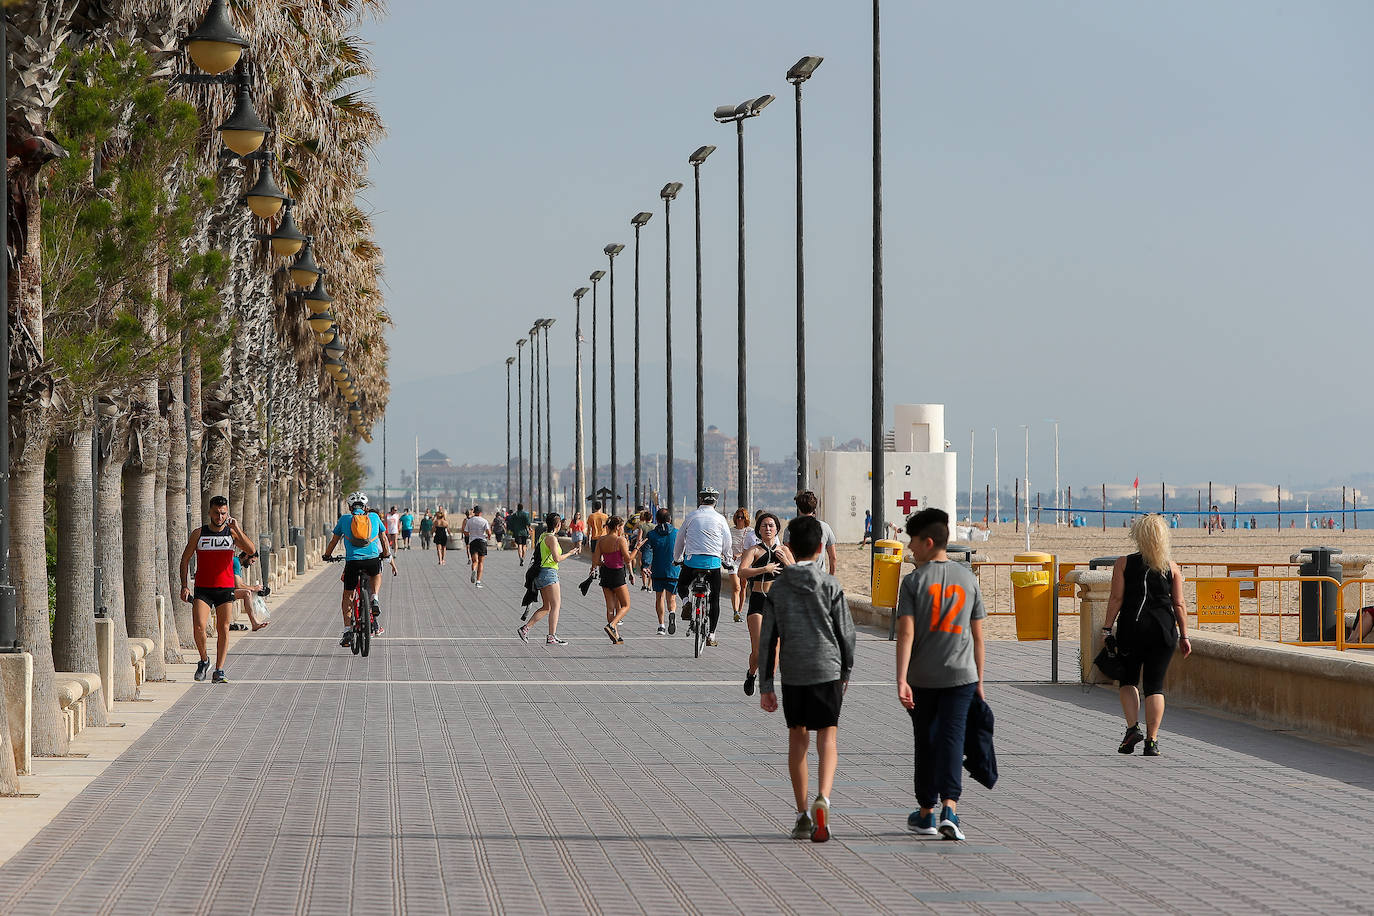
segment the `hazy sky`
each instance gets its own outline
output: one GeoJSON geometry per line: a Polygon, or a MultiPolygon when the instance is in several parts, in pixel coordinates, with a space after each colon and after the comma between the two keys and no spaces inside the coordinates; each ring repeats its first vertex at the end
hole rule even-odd
{"type": "MultiPolygon", "coordinates": [[[[991,477],[991,427],[1000,427],[1003,482],[1020,472],[1023,424],[1032,424],[1033,480],[1052,473],[1051,417],[1061,420],[1062,475],[1068,483],[1141,480],[1324,481],[1367,468],[1374,432],[1368,421],[1374,126],[1374,4],[1363,2],[886,2],[883,13],[887,402],[942,402],[966,487],[968,431],[978,431],[977,486],[991,477]]],[[[672,215],[678,455],[691,455],[693,275],[690,151],[707,142],[721,147],[702,169],[709,423],[735,430],[735,131],[710,119],[715,106],[770,92],[779,100],[745,127],[752,441],[773,461],[791,452],[795,362],[793,104],[784,71],[803,54],[826,58],[804,92],[810,438],[869,436],[871,25],[868,3],[809,0],[462,3],[393,0],[390,18],[368,29],[381,75],[374,90],[391,134],[377,154],[369,196],[386,254],[393,359],[392,461],[408,460],[414,435],[460,460],[499,462],[504,455],[504,361],[535,317],[554,316],[554,458],[571,458],[573,289],[604,264],[607,241],[628,244],[616,267],[622,459],[629,454],[633,213],[655,212],[643,233],[641,270],[647,450],[663,447],[660,346],[663,332],[663,183],[687,182],[672,215]]]]}

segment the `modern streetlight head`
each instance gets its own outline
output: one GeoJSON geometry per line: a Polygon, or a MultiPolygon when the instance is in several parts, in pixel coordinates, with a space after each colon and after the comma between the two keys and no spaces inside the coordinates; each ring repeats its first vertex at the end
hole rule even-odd
{"type": "Polygon", "coordinates": [[[261,218],[268,219],[277,215],[281,210],[286,200],[286,196],[278,187],[272,177],[270,168],[265,162],[259,170],[259,175],[255,184],[245,195],[244,200],[255,215],[261,218]]]}
{"type": "Polygon", "coordinates": [[[184,45],[197,67],[209,74],[221,74],[233,68],[237,63],[243,51],[248,45],[248,41],[235,30],[230,20],[224,0],[212,0],[204,18],[198,27],[186,37],[184,45]]]}
{"type": "Polygon", "coordinates": [[[580,300],[587,292],[589,292],[590,287],[580,287],[574,291],[573,295],[576,300],[580,300]]]}
{"type": "Polygon", "coordinates": [[[307,237],[305,245],[296,259],[291,265],[289,270],[292,281],[298,287],[308,287],[314,284],[321,272],[313,257],[313,237],[307,237]]]}
{"type": "Polygon", "coordinates": [[[603,251],[611,258],[613,258],[623,251],[625,246],[619,243],[610,243],[604,247],[603,251]]]}
{"type": "Polygon", "coordinates": [[[509,367],[516,362],[516,357],[508,357],[505,361],[506,366],[509,367]]]}
{"type": "Polygon", "coordinates": [[[220,132],[225,145],[236,154],[244,156],[254,152],[262,145],[268,129],[258,116],[252,104],[248,87],[241,83],[238,88],[235,109],[228,119],[216,128],[220,132]]]}
{"type": "Polygon", "coordinates": [[[294,220],[291,207],[287,205],[283,216],[276,230],[268,236],[273,252],[277,255],[283,257],[289,257],[300,251],[306,241],[306,237],[299,229],[294,220]]]}
{"type": "Polygon", "coordinates": [[[765,94],[747,103],[749,107],[747,116],[752,117],[756,116],[776,98],[770,94],[765,94]]]}
{"type": "Polygon", "coordinates": [[[660,192],[660,197],[665,200],[674,200],[684,185],[680,182],[670,182],[663,187],[660,192]]]}
{"type": "Polygon", "coordinates": [[[527,339],[521,338],[516,341],[517,348],[521,348],[527,343],[527,339]]]}
{"type": "Polygon", "coordinates": [[[595,270],[589,275],[589,279],[594,283],[605,277],[606,272],[602,270],[595,270]]]}
{"type": "Polygon", "coordinates": [[[718,106],[713,113],[714,119],[721,123],[725,123],[732,122],[738,119],[737,106],[734,105],[718,106]]]}
{"type": "Polygon", "coordinates": [[[824,58],[817,56],[808,56],[802,58],[787,71],[786,78],[789,82],[796,83],[803,82],[811,77],[824,58]]]}
{"type": "Polygon", "coordinates": [[[541,319],[541,326],[545,329],[552,327],[556,319],[552,318],[541,319]]]}
{"type": "Polygon", "coordinates": [[[705,145],[694,151],[689,157],[689,164],[698,165],[703,162],[715,151],[716,147],[712,145],[705,145]]]}
{"type": "Polygon", "coordinates": [[[631,224],[637,228],[641,227],[647,223],[651,218],[653,214],[646,211],[641,211],[631,218],[631,224]]]}

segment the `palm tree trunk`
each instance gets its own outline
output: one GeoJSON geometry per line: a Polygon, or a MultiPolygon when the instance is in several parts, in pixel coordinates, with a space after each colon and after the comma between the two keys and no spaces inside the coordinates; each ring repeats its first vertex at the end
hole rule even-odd
{"type": "MultiPolygon", "coordinates": [[[[123,569],[125,593],[126,620],[130,637],[157,639],[156,595],[158,582],[157,543],[166,537],[155,531],[155,493],[158,442],[157,385],[155,379],[146,379],[136,386],[132,406],[130,452],[123,469],[124,498],[123,527],[125,555],[123,569]]],[[[165,659],[154,652],[145,660],[148,680],[161,681],[166,679],[165,659]]]]}
{"type": "Polygon", "coordinates": [[[113,621],[115,672],[115,701],[137,700],[138,690],[135,684],[128,640],[129,632],[126,620],[124,579],[120,571],[124,569],[122,471],[128,447],[122,418],[111,421],[115,427],[112,431],[102,431],[102,437],[112,436],[107,454],[102,448],[97,484],[99,491],[99,513],[96,523],[102,533],[98,545],[99,561],[104,572],[102,600],[108,615],[113,621]]]}
{"type": "Polygon", "coordinates": [[[168,591],[172,553],[167,535],[168,527],[167,494],[169,463],[170,458],[169,427],[166,416],[160,413],[157,423],[158,431],[158,442],[154,492],[154,519],[153,534],[157,561],[155,575],[155,591],[164,597],[164,661],[169,664],[179,664],[184,661],[180,648],[180,638],[173,608],[180,594],[168,591]]]}
{"type": "MultiPolygon", "coordinates": [[[[85,535],[92,521],[93,482],[91,465],[92,417],[80,413],[71,433],[58,435],[56,506],[57,553],[56,606],[53,630],[53,661],[56,670],[71,672],[100,672],[94,612],[93,578],[94,554],[92,539],[85,535]]],[[[103,696],[86,704],[89,724],[101,726],[108,724],[104,700],[103,696]]]]}
{"type": "Polygon", "coordinates": [[[198,354],[190,351],[185,359],[187,402],[189,414],[189,428],[187,436],[188,488],[187,501],[191,509],[188,518],[188,532],[202,523],[204,516],[202,504],[204,449],[204,416],[201,366],[198,354]]]}
{"type": "Polygon", "coordinates": [[[179,648],[193,648],[191,605],[180,601],[179,562],[189,534],[187,526],[185,473],[187,461],[185,408],[180,382],[172,380],[172,396],[167,410],[168,432],[168,465],[166,477],[165,511],[167,520],[166,537],[168,565],[167,594],[176,626],[179,648]]]}
{"type": "Polygon", "coordinates": [[[234,435],[231,448],[232,454],[232,469],[228,495],[230,516],[241,521],[245,516],[245,481],[249,475],[246,469],[248,462],[242,435],[234,435]]]}
{"type": "MultiPolygon", "coordinates": [[[[7,721],[0,721],[0,796],[13,796],[19,794],[19,786],[12,742],[7,721]]],[[[8,703],[4,680],[0,677],[0,709],[8,709],[8,703]]]]}

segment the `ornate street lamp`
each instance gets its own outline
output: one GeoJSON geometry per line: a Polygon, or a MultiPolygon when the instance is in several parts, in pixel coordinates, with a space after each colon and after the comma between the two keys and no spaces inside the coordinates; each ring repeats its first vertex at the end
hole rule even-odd
{"type": "Polygon", "coordinates": [[[185,46],[192,60],[198,68],[209,74],[222,74],[233,68],[238,62],[249,42],[232,26],[224,0],[212,0],[200,25],[186,37],[185,46]]]}
{"type": "Polygon", "coordinates": [[[241,200],[245,203],[258,218],[268,219],[275,217],[283,208],[288,198],[280,189],[272,178],[269,161],[265,159],[259,165],[258,177],[253,187],[247,191],[241,200]]]}
{"type": "Polygon", "coordinates": [[[305,245],[291,265],[289,270],[292,281],[297,287],[309,287],[316,283],[322,272],[313,258],[313,236],[308,236],[305,241],[305,245]]]}
{"type": "Polygon", "coordinates": [[[286,199],[284,203],[284,211],[275,231],[269,235],[261,237],[270,242],[274,254],[281,257],[289,257],[298,253],[304,245],[307,239],[297,226],[292,213],[294,204],[292,200],[286,199]]]}
{"type": "Polygon", "coordinates": [[[321,270],[317,276],[313,288],[302,297],[310,314],[322,314],[327,313],[329,307],[333,300],[324,288],[324,277],[325,271],[321,270]]]}
{"type": "MultiPolygon", "coordinates": [[[[320,334],[331,331],[335,321],[334,316],[327,310],[310,314],[307,320],[312,330],[318,334],[320,334]]],[[[329,343],[325,340],[320,343],[329,343]]]]}

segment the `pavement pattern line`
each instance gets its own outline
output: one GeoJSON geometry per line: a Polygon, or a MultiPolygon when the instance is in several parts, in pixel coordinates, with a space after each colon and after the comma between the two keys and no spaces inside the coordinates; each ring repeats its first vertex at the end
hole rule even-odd
{"type": "MultiPolygon", "coordinates": [[[[684,635],[657,639],[650,595],[634,591],[624,646],[600,638],[604,602],[567,588],[560,633],[571,645],[522,644],[514,635],[523,573],[509,553],[492,553],[485,590],[472,588],[459,550],[445,568],[419,550],[400,553],[401,575],[383,585],[385,634],[365,660],[341,649],[338,578],[316,576],[274,612],[272,633],[246,634],[231,649],[228,685],[196,684],[0,871],[0,913],[639,913],[1096,912],[1135,913],[1367,911],[1370,886],[1350,872],[1351,852],[1374,844],[1368,754],[1177,706],[1170,707],[1156,761],[1114,754],[1121,727],[1114,692],[1047,683],[1048,646],[994,642],[989,648],[989,700],[997,713],[1002,780],[992,793],[970,784],[960,806],[969,843],[930,842],[905,833],[911,801],[911,726],[886,679],[893,663],[885,634],[865,632],[842,720],[832,843],[792,842],[784,725],[737,692],[749,647],[744,625],[722,619],[721,644],[696,660],[684,635]],[[1297,810],[1321,824],[1321,831],[1294,831],[1297,810]]],[[[1074,648],[1061,646],[1061,671],[1075,671],[1074,648]]]]}

